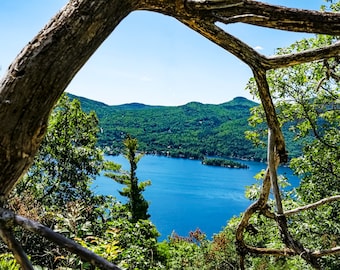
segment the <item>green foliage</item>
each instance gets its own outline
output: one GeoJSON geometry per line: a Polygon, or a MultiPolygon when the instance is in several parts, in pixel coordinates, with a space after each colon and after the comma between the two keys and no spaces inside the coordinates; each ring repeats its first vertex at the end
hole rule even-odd
{"type": "MultiPolygon", "coordinates": [[[[338,58],[324,60],[268,72],[268,80],[281,124],[291,130],[293,137],[286,137],[286,140],[294,140],[303,146],[303,154],[291,160],[290,164],[295,173],[301,177],[301,183],[295,194],[290,194],[295,200],[288,197],[284,203],[287,209],[318,201],[326,197],[339,194],[340,160],[340,97],[339,84],[340,62],[338,58]]],[[[331,248],[340,244],[340,219],[339,202],[321,206],[316,211],[306,211],[289,220],[290,230],[294,236],[306,247],[314,250],[331,248]]],[[[279,55],[293,53],[330,44],[339,39],[334,37],[318,35],[314,38],[306,39],[294,43],[290,47],[278,50],[279,55]]],[[[320,260],[323,269],[336,269],[340,267],[340,260],[334,256],[329,256],[320,260]]],[[[252,122],[256,125],[262,123],[263,115],[261,107],[253,110],[252,122]]],[[[252,79],[247,86],[255,94],[256,88],[252,79]]],[[[255,195],[254,189],[248,193],[253,199],[255,195]]],[[[259,134],[252,137],[256,139],[260,137],[259,134]]]]}
{"type": "Polygon", "coordinates": [[[109,225],[117,230],[116,238],[115,238],[121,251],[118,255],[115,261],[118,265],[125,269],[162,269],[162,263],[158,260],[157,245],[157,238],[159,234],[155,226],[148,220],[139,220],[136,222],[131,222],[126,218],[124,219],[119,219],[111,222],[109,225]]]}
{"type": "Polygon", "coordinates": [[[3,270],[19,270],[20,268],[20,267],[17,263],[12,254],[6,253],[2,253],[4,254],[0,254],[0,269],[3,270]]]}
{"type": "MultiPolygon", "coordinates": [[[[99,207],[109,199],[94,194],[90,188],[92,181],[103,167],[103,153],[97,146],[98,121],[94,113],[86,113],[81,110],[79,101],[75,100],[71,101],[65,96],[60,99],[50,118],[47,133],[31,168],[27,174],[17,186],[10,199],[10,204],[13,210],[19,214],[31,218],[48,226],[71,238],[84,238],[94,235],[99,236],[107,229],[102,221],[102,217],[107,210],[99,207]]],[[[35,264],[45,266],[50,269],[59,266],[75,267],[79,262],[65,251],[60,249],[52,243],[39,236],[29,234],[17,228],[16,235],[35,264]]],[[[5,250],[5,245],[1,248],[5,250]]]]}
{"type": "Polygon", "coordinates": [[[182,106],[175,106],[171,107],[163,106],[149,106],[137,103],[115,106],[108,106],[104,104],[86,99],[77,97],[81,100],[83,109],[87,111],[95,110],[99,118],[101,129],[99,136],[99,145],[107,150],[107,152],[115,154],[123,152],[122,143],[127,133],[139,140],[139,149],[144,152],[177,157],[200,159],[207,155],[211,156],[238,157],[261,159],[265,156],[265,149],[262,148],[254,149],[249,141],[244,138],[244,133],[249,128],[247,120],[250,114],[249,110],[258,104],[242,97],[238,97],[231,101],[218,105],[203,104],[195,102],[192,102],[182,106]]]}
{"type": "MultiPolygon", "coordinates": [[[[46,137],[32,168],[17,187],[17,194],[11,197],[11,207],[18,213],[32,218],[49,226],[125,269],[238,269],[239,259],[234,245],[236,228],[241,218],[234,217],[221,232],[214,235],[213,240],[207,240],[205,234],[197,229],[184,238],[174,233],[167,240],[157,244],[158,230],[148,219],[148,204],[141,194],[151,181],[139,183],[136,176],[137,164],[143,155],[137,154],[137,139],[125,135],[132,134],[139,137],[142,150],[178,156],[200,158],[205,155],[212,155],[257,158],[262,158],[266,154],[254,150],[239,136],[248,128],[245,119],[254,103],[238,97],[231,102],[219,105],[205,105],[193,103],[178,107],[156,107],[134,104],[112,107],[83,99],[85,108],[95,108],[98,112],[103,132],[99,133],[101,146],[116,147],[118,151],[122,151],[120,144],[124,139],[125,155],[130,164],[130,172],[123,172],[118,164],[104,163],[102,151],[97,148],[98,121],[94,113],[83,113],[77,100],[70,101],[64,96],[53,112],[46,137]],[[112,179],[126,186],[120,193],[129,199],[128,205],[122,205],[113,198],[94,195],[90,188],[93,179],[103,168],[108,169],[112,179]]],[[[299,157],[292,159],[291,166],[302,179],[301,185],[298,189],[286,192],[284,188],[289,184],[289,179],[279,176],[284,208],[288,210],[339,193],[340,155],[340,133],[339,59],[331,59],[269,72],[269,82],[282,126],[291,133],[285,133],[286,140],[295,140],[289,151],[299,157]]],[[[309,249],[328,249],[340,244],[340,221],[339,202],[321,206],[316,211],[305,211],[288,218],[290,233],[309,249]]],[[[33,262],[41,268],[89,269],[93,267],[39,237],[17,230],[16,235],[31,256],[33,262]]],[[[274,221],[254,214],[245,233],[245,241],[253,246],[284,249],[280,234],[274,221]]],[[[246,269],[311,269],[300,257],[248,256],[246,263],[246,269]]],[[[263,111],[260,106],[251,109],[252,115],[248,122],[259,132],[248,131],[247,136],[262,147],[266,126],[263,121],[263,111]]],[[[297,42],[288,48],[278,50],[280,54],[291,53],[333,42],[335,38],[322,36],[297,42]]],[[[13,257],[7,254],[7,247],[1,245],[0,269],[19,269],[13,257]]],[[[246,197],[252,200],[258,199],[263,171],[256,176],[257,183],[247,188],[246,197]]],[[[339,269],[339,257],[330,256],[321,260],[322,269],[339,269]]],[[[210,159],[206,163],[223,164],[219,159],[210,159]]],[[[256,92],[252,79],[247,86],[251,91],[256,92]]],[[[267,206],[274,212],[274,203],[270,200],[267,206]]],[[[338,8],[340,3],[333,3],[332,8],[338,8]]]]}
{"type": "MultiPolygon", "coordinates": [[[[147,213],[149,205],[147,201],[143,197],[142,193],[148,185],[152,185],[150,180],[139,183],[136,175],[137,165],[143,155],[141,154],[137,154],[138,141],[134,138],[128,136],[124,141],[125,151],[125,158],[129,161],[130,167],[130,172],[123,172],[121,169],[117,174],[117,169],[119,170],[119,168],[114,168],[115,173],[111,172],[106,172],[105,175],[111,178],[117,182],[126,186],[119,193],[123,196],[128,197],[127,207],[131,215],[131,220],[134,224],[139,220],[146,220],[151,216],[147,213]]],[[[107,169],[109,168],[107,165],[107,169]]]]}
{"type": "Polygon", "coordinates": [[[234,235],[228,228],[218,234],[214,235],[214,239],[211,241],[207,240],[205,234],[198,229],[194,231],[191,231],[187,237],[182,237],[174,233],[169,237],[169,240],[158,243],[158,253],[166,269],[183,269],[187,270],[192,269],[219,269],[223,270],[234,269],[238,269],[238,259],[234,243],[234,235]]]}
{"type": "MultiPolygon", "coordinates": [[[[97,196],[91,190],[92,179],[100,173],[101,169],[109,167],[103,160],[103,152],[97,148],[98,121],[94,113],[85,113],[81,110],[79,101],[75,100],[70,102],[67,97],[63,97],[58,104],[52,114],[47,133],[32,168],[17,187],[10,200],[10,206],[15,212],[40,222],[61,233],[109,260],[121,265],[128,269],[152,269],[158,265],[162,266],[157,260],[156,240],[159,234],[153,224],[147,220],[135,220],[132,224],[129,219],[131,209],[117,202],[115,198],[107,196],[97,196]]],[[[59,248],[52,243],[39,236],[17,229],[15,233],[17,238],[31,257],[32,263],[48,269],[94,269],[89,263],[83,262],[76,256],[59,248]]],[[[139,194],[134,203],[139,205],[144,199],[141,194],[148,182],[138,184],[135,172],[140,155],[135,155],[137,148],[137,142],[134,138],[126,141],[127,155],[132,166],[133,170],[128,176],[134,180],[139,194]]],[[[2,268],[16,266],[15,262],[10,259],[4,257],[1,261],[2,268]]],[[[120,166],[110,162],[110,168],[116,171],[120,171],[120,166]]],[[[7,248],[3,243],[0,247],[3,253],[7,252],[7,248]]],[[[137,218],[147,218],[146,208],[136,210],[144,210],[144,215],[137,218]]],[[[137,211],[138,216],[142,214],[137,211]]]]}
{"type": "Polygon", "coordinates": [[[63,96],[54,110],[50,118],[48,130],[33,164],[28,173],[17,188],[19,194],[28,190],[32,192],[38,202],[57,208],[63,208],[67,202],[78,200],[88,201],[94,199],[89,188],[94,177],[100,173],[103,160],[103,153],[97,146],[98,121],[94,112],[86,113],[81,110],[80,104],[78,100],[69,101],[68,96],[63,96]]]}
{"type": "Polygon", "coordinates": [[[202,164],[206,165],[215,166],[225,167],[232,168],[248,168],[248,166],[239,162],[218,158],[204,158],[202,162],[202,164]]]}
{"type": "MultiPolygon", "coordinates": [[[[122,252],[121,248],[119,246],[119,242],[115,239],[117,239],[118,231],[115,227],[110,228],[110,227],[103,233],[104,237],[101,237],[90,235],[86,237],[80,238],[76,238],[74,239],[84,247],[90,250],[104,258],[109,261],[113,261],[117,259],[118,255],[122,252]]],[[[84,266],[83,264],[83,269],[87,269],[84,266]]]]}

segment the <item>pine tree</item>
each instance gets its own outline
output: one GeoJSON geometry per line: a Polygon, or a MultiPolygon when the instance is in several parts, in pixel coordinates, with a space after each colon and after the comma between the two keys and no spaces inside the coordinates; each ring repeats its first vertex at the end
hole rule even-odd
{"type": "Polygon", "coordinates": [[[118,173],[106,173],[105,175],[111,178],[117,182],[126,186],[119,192],[121,195],[128,198],[127,207],[131,214],[131,222],[136,223],[139,219],[146,220],[151,216],[147,213],[148,211],[149,203],[145,199],[142,194],[146,186],[152,185],[150,180],[139,183],[136,174],[137,164],[143,156],[143,154],[137,154],[138,142],[137,138],[133,138],[128,134],[124,142],[125,150],[124,157],[129,161],[130,167],[130,172],[125,172],[119,169],[118,173]]]}

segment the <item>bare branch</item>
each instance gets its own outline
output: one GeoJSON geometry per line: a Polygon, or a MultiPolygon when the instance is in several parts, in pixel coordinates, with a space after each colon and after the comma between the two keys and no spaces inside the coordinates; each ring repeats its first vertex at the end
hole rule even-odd
{"type": "MultiPolygon", "coordinates": [[[[241,269],[245,269],[244,263],[245,261],[245,256],[252,248],[245,244],[244,239],[244,232],[249,224],[249,221],[251,217],[255,212],[259,211],[259,212],[267,210],[267,203],[269,196],[271,185],[269,168],[267,168],[264,178],[260,195],[259,199],[246,209],[236,230],[236,244],[238,252],[240,256],[240,263],[241,269]]],[[[274,136],[268,136],[268,149],[275,146],[275,140],[274,136]]]]}
{"type": "Polygon", "coordinates": [[[259,212],[268,215],[267,203],[269,196],[270,185],[273,185],[274,193],[278,193],[279,193],[279,188],[277,184],[276,171],[279,164],[279,158],[275,158],[276,153],[275,134],[271,129],[269,129],[268,136],[268,160],[269,166],[266,172],[259,200],[252,204],[245,212],[236,230],[236,241],[237,249],[240,255],[240,259],[241,269],[244,269],[244,258],[247,253],[263,254],[268,255],[279,256],[298,255],[302,257],[316,269],[319,269],[319,265],[316,258],[309,250],[305,249],[301,243],[293,238],[288,229],[288,226],[286,218],[282,213],[283,213],[281,198],[276,194],[275,197],[279,215],[275,215],[275,219],[278,225],[279,231],[280,229],[282,239],[284,243],[288,248],[283,250],[262,248],[252,247],[245,244],[244,239],[244,232],[249,223],[250,218],[255,212],[259,212]]]}
{"type": "MultiPolygon", "coordinates": [[[[261,255],[280,256],[286,257],[291,256],[295,256],[299,255],[294,250],[286,248],[284,249],[278,249],[262,248],[250,246],[246,245],[246,250],[250,253],[261,255]]],[[[340,254],[340,247],[335,247],[333,248],[324,250],[320,250],[311,252],[311,256],[318,258],[331,255],[340,254]]]]}
{"type": "Polygon", "coordinates": [[[42,236],[51,241],[73,253],[76,254],[85,261],[89,262],[93,265],[98,267],[101,269],[116,270],[120,270],[120,268],[113,264],[107,261],[93,252],[83,247],[74,241],[67,238],[62,235],[55,232],[49,228],[39,223],[26,218],[19,215],[17,215],[10,211],[0,207],[1,216],[0,221],[5,223],[12,222],[24,228],[25,229],[42,236]]]}
{"type": "Polygon", "coordinates": [[[0,225],[0,236],[3,241],[8,247],[12,252],[16,260],[20,265],[22,269],[27,270],[32,270],[34,269],[30,261],[21,246],[10,231],[9,229],[2,225],[0,225]]]}
{"type": "Polygon", "coordinates": [[[272,130],[269,127],[268,134],[268,155],[267,153],[268,160],[269,172],[277,209],[276,221],[281,234],[281,238],[287,247],[292,250],[303,258],[316,269],[319,269],[319,265],[315,257],[311,255],[310,251],[303,247],[303,246],[298,240],[294,239],[290,232],[289,232],[287,220],[283,214],[283,210],[281,198],[277,178],[277,170],[279,163],[279,158],[276,157],[277,153],[276,152],[276,148],[271,137],[275,137],[272,130]]]}
{"type": "Polygon", "coordinates": [[[289,210],[284,212],[284,215],[288,217],[300,212],[312,209],[314,209],[320,206],[331,202],[340,200],[340,195],[336,195],[331,197],[325,198],[317,202],[311,204],[296,208],[296,209],[289,210]]]}
{"type": "Polygon", "coordinates": [[[277,169],[279,164],[280,158],[276,157],[277,153],[275,141],[274,140],[276,139],[274,131],[270,127],[268,130],[268,153],[267,153],[269,173],[274,194],[277,210],[276,221],[281,234],[282,239],[286,246],[297,254],[298,254],[314,267],[314,268],[319,269],[318,263],[315,257],[312,256],[309,250],[305,249],[301,243],[293,238],[289,231],[287,222],[286,218],[283,214],[283,210],[281,198],[278,184],[277,179],[277,169]]]}
{"type": "Polygon", "coordinates": [[[52,108],[74,76],[123,18],[136,8],[138,0],[119,0],[105,1],[71,0],[32,40],[20,53],[11,65],[5,77],[0,82],[0,135],[0,167],[2,172],[0,176],[0,195],[7,196],[17,181],[27,170],[31,164],[46,131],[48,117],[52,108]]]}
{"type": "Polygon", "coordinates": [[[315,92],[318,92],[320,89],[322,85],[327,79],[327,77],[324,77],[320,79],[316,87],[315,88],[315,92]]]}
{"type": "Polygon", "coordinates": [[[265,56],[262,55],[242,41],[226,32],[211,22],[201,21],[197,23],[195,22],[184,20],[179,18],[180,21],[188,26],[208,39],[229,52],[251,67],[257,66],[261,66],[261,62],[262,63],[266,61],[265,56]]]}
{"type": "Polygon", "coordinates": [[[186,4],[189,10],[200,10],[201,12],[205,11],[205,16],[214,17],[215,21],[219,21],[223,23],[240,22],[260,26],[277,29],[297,32],[318,33],[323,34],[340,35],[340,13],[325,12],[276,6],[257,1],[243,0],[224,0],[226,1],[218,0],[186,0],[186,4]]]}
{"type": "Polygon", "coordinates": [[[286,257],[291,256],[295,256],[297,255],[295,251],[294,250],[285,248],[286,249],[277,249],[263,248],[248,246],[247,244],[246,248],[247,247],[248,252],[255,254],[263,255],[282,256],[286,257]]]}
{"type": "Polygon", "coordinates": [[[186,1],[188,6],[193,9],[204,10],[210,10],[223,9],[227,9],[232,7],[244,5],[243,0],[188,0],[186,1]]]}
{"type": "Polygon", "coordinates": [[[285,142],[282,131],[280,127],[280,124],[278,120],[275,108],[271,96],[269,86],[267,80],[266,73],[265,69],[253,68],[253,72],[257,85],[259,94],[266,116],[268,127],[272,132],[271,136],[273,136],[275,141],[275,151],[279,156],[279,162],[287,162],[288,156],[286,149],[285,142]]]}
{"type": "Polygon", "coordinates": [[[268,159],[268,164],[271,183],[276,204],[277,212],[279,215],[283,214],[283,208],[280,193],[277,176],[277,169],[279,162],[279,158],[274,155],[276,155],[275,146],[270,143],[270,138],[275,136],[271,133],[273,132],[270,128],[268,131],[268,155],[267,153],[268,159]]]}
{"type": "Polygon", "coordinates": [[[331,45],[319,48],[308,50],[302,52],[285,55],[279,55],[273,56],[266,58],[264,65],[267,69],[273,69],[292,66],[296,65],[310,62],[323,59],[326,59],[340,55],[340,40],[331,45]]]}
{"type": "Polygon", "coordinates": [[[335,248],[327,249],[328,250],[314,251],[312,254],[313,256],[318,257],[328,256],[331,255],[340,254],[340,247],[333,247],[335,248]]]}

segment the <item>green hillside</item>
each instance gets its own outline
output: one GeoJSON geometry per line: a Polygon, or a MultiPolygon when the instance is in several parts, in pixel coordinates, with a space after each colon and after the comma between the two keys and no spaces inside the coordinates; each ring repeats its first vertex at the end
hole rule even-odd
{"type": "Polygon", "coordinates": [[[244,132],[250,129],[247,120],[250,115],[249,109],[258,104],[243,97],[238,97],[228,102],[217,105],[203,104],[196,102],[192,102],[182,106],[152,106],[136,103],[127,104],[115,106],[109,106],[103,103],[76,96],[70,95],[70,97],[79,99],[85,111],[94,110],[97,114],[99,119],[102,132],[99,136],[99,144],[114,153],[120,152],[122,148],[122,141],[127,133],[135,137],[139,140],[140,150],[150,153],[169,155],[174,157],[201,158],[205,155],[254,159],[263,159],[265,156],[265,149],[254,148],[251,142],[244,138],[244,132]]]}

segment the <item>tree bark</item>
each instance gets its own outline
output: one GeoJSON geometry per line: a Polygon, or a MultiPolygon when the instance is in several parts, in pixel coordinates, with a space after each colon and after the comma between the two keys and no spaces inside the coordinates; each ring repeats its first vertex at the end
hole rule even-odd
{"type": "Polygon", "coordinates": [[[74,76],[123,18],[136,8],[136,0],[87,1],[76,0],[70,1],[67,6],[51,20],[39,34],[23,49],[11,65],[5,77],[0,83],[0,166],[1,170],[0,181],[0,195],[6,196],[18,180],[26,171],[32,162],[45,133],[50,112],[56,102],[74,76]]]}
{"type": "Polygon", "coordinates": [[[13,233],[3,225],[0,225],[0,236],[2,240],[8,247],[12,252],[16,260],[21,266],[23,270],[34,270],[32,264],[25,253],[20,244],[14,237],[13,233]]]}
{"type": "Polygon", "coordinates": [[[71,240],[60,234],[55,232],[49,228],[37,222],[31,220],[19,215],[15,214],[9,210],[0,207],[0,236],[8,246],[13,252],[17,260],[25,270],[27,269],[29,270],[33,269],[33,268],[21,247],[16,241],[12,235],[7,229],[8,224],[14,224],[22,227],[27,230],[42,236],[47,239],[55,243],[59,246],[73,253],[78,255],[84,261],[90,262],[93,265],[102,269],[115,270],[119,270],[120,268],[104,259],[93,252],[85,248],[79,244],[71,240]]]}
{"type": "MultiPolygon", "coordinates": [[[[340,41],[327,47],[290,55],[267,57],[259,53],[243,42],[216,26],[216,22],[228,24],[238,22],[289,31],[340,35],[340,13],[323,12],[293,9],[265,4],[259,1],[243,0],[80,0],[70,0],[67,6],[56,15],[20,53],[9,68],[7,74],[0,83],[0,131],[0,202],[4,204],[7,196],[17,182],[30,166],[46,131],[48,117],[55,103],[75,75],[100,45],[123,19],[133,10],[146,10],[158,12],[173,17],[234,55],[247,64],[253,72],[257,83],[262,104],[265,111],[268,125],[271,131],[271,146],[279,156],[278,162],[285,162],[287,158],[285,143],[267,82],[266,70],[340,56],[340,41]]],[[[248,247],[243,241],[243,231],[251,215],[260,210],[267,216],[276,216],[265,209],[271,185],[270,181],[275,176],[276,164],[271,169],[267,171],[260,199],[247,209],[236,234],[242,262],[247,252],[267,254],[298,253],[306,251],[294,240],[287,239],[288,251],[264,250],[248,247]]],[[[339,248],[307,254],[305,259],[313,265],[316,257],[335,252],[339,252],[339,248]]],[[[278,219],[278,225],[288,232],[285,219],[278,219]]],[[[6,239],[11,239],[4,229],[2,235],[6,239]]]]}
{"type": "MultiPolygon", "coordinates": [[[[159,12],[174,17],[232,53],[245,62],[256,72],[270,68],[333,56],[339,53],[340,44],[336,44],[323,53],[317,52],[299,56],[285,56],[269,59],[261,55],[244,43],[213,25],[218,21],[226,23],[235,22],[242,22],[279,29],[283,29],[291,31],[303,31],[312,33],[339,34],[340,14],[332,13],[291,9],[264,4],[258,1],[226,0],[127,0],[123,1],[115,0],[107,1],[71,0],[21,52],[11,65],[5,77],[0,83],[0,127],[2,131],[0,135],[0,167],[2,171],[0,178],[0,196],[6,196],[18,180],[27,170],[31,163],[46,130],[48,116],[53,106],[74,76],[123,18],[135,10],[147,10],[159,12]]],[[[268,117],[269,122],[276,122],[271,128],[278,129],[277,120],[268,117]]],[[[276,132],[278,141],[282,140],[280,132],[276,132]]],[[[272,108],[266,115],[272,115],[272,108]]],[[[286,152],[283,147],[281,153],[286,152]]]]}

